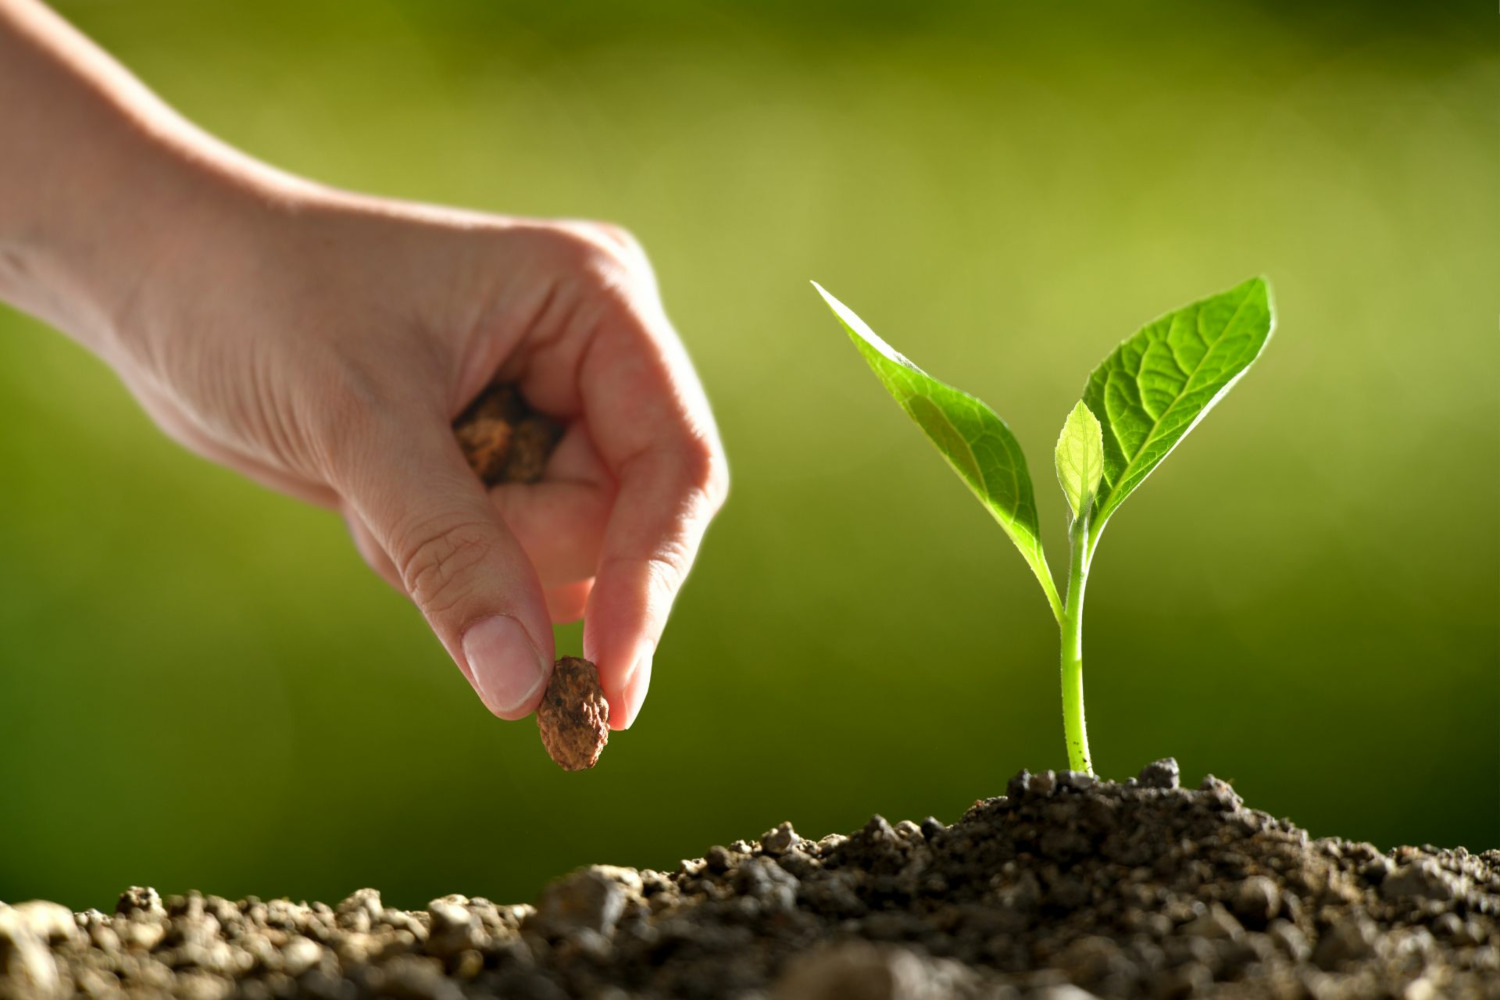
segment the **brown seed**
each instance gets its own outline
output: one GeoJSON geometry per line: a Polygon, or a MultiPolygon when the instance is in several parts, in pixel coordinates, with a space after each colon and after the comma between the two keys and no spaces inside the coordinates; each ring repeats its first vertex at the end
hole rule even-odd
{"type": "Polygon", "coordinates": [[[532,411],[517,389],[512,385],[492,384],[453,422],[455,436],[470,466],[487,486],[508,482],[532,483],[540,480],[552,450],[562,434],[562,427],[549,418],[532,411]]]}
{"type": "Polygon", "coordinates": [[[516,425],[510,437],[509,453],[502,472],[502,482],[534,483],[541,479],[551,453],[561,434],[561,429],[553,420],[533,414],[516,425]]]}
{"type": "Polygon", "coordinates": [[[557,660],[548,688],[537,710],[537,721],[542,741],[552,759],[566,771],[577,771],[594,767],[608,739],[608,704],[602,691],[595,664],[580,658],[564,657],[557,660]]]}

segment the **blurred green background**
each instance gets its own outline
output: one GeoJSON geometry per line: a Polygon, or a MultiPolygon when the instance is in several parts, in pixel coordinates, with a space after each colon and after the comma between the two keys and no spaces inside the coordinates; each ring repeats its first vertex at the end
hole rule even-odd
{"type": "Polygon", "coordinates": [[[1030,456],[1054,564],[1063,565],[1063,503],[1050,474],[1050,447],[1089,370],[1117,341],[1160,312],[1263,272],[1274,280],[1281,326],[1263,361],[1112,522],[1091,578],[1086,679],[1095,764],[1111,778],[1173,753],[1189,778],[1226,776],[1251,803],[1327,836],[1500,847],[1500,409],[1497,405],[1497,54],[1490,6],[1239,4],[756,3],[136,2],[75,2],[59,7],[192,119],[269,162],[348,188],[507,212],[605,218],[631,227],[651,251],[667,302],[716,405],[735,482],[661,647],[647,709],[590,774],[564,775],[549,763],[531,725],[489,718],[414,611],[361,565],[339,522],[181,452],[158,434],[104,367],[33,320],[0,311],[0,895],[107,907],[125,885],[334,900],[367,883],[408,907],[450,890],[527,901],[547,877],[591,861],[662,867],[788,818],[813,835],[854,828],[870,816],[953,819],[1019,768],[1064,767],[1054,625],[1022,560],[873,379],[806,281],[816,277],[932,372],[980,394],[1010,421],[1030,456]]]}

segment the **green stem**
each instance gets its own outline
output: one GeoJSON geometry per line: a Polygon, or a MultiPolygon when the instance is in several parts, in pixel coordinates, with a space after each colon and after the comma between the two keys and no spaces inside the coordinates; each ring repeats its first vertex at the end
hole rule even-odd
{"type": "Polygon", "coordinates": [[[1074,520],[1069,532],[1070,562],[1066,601],[1060,623],[1061,651],[1061,674],[1064,723],[1070,769],[1093,775],[1087,741],[1083,697],[1082,666],[1082,619],[1090,550],[1087,512],[1074,520]]]}

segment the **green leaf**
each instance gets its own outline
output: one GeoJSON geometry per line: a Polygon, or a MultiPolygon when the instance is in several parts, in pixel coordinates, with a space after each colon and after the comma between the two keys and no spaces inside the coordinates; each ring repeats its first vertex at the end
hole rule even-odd
{"type": "Polygon", "coordinates": [[[1058,480],[1067,500],[1074,519],[1084,516],[1092,505],[1103,474],[1103,448],[1102,429],[1098,420],[1081,400],[1075,406],[1068,416],[1056,446],[1055,463],[1058,480]]]}
{"type": "Polygon", "coordinates": [[[1040,541],[1033,487],[1021,447],[1004,421],[979,399],[931,377],[879,337],[855,313],[815,282],[814,284],[885,388],[925,433],[1015,544],[1039,581],[1057,618],[1061,616],[1061,604],[1040,541]]]}
{"type": "Polygon", "coordinates": [[[1103,425],[1104,484],[1098,495],[1090,537],[1095,542],[1106,521],[1244,373],[1261,353],[1275,325],[1267,280],[1257,276],[1230,290],[1160,317],[1120,344],[1092,374],[1082,400],[1103,425]]]}

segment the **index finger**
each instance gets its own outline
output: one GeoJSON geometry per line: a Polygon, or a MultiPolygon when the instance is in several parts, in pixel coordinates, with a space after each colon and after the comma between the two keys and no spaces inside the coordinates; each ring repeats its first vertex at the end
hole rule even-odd
{"type": "Polygon", "coordinates": [[[618,492],[606,525],[597,577],[585,611],[584,654],[598,665],[614,728],[628,728],[638,713],[650,679],[652,659],[675,598],[689,573],[710,520],[722,505],[728,486],[727,466],[706,398],[684,348],[653,297],[644,304],[622,296],[619,307],[604,314],[582,361],[579,375],[584,414],[599,454],[618,481],[618,492]]]}

